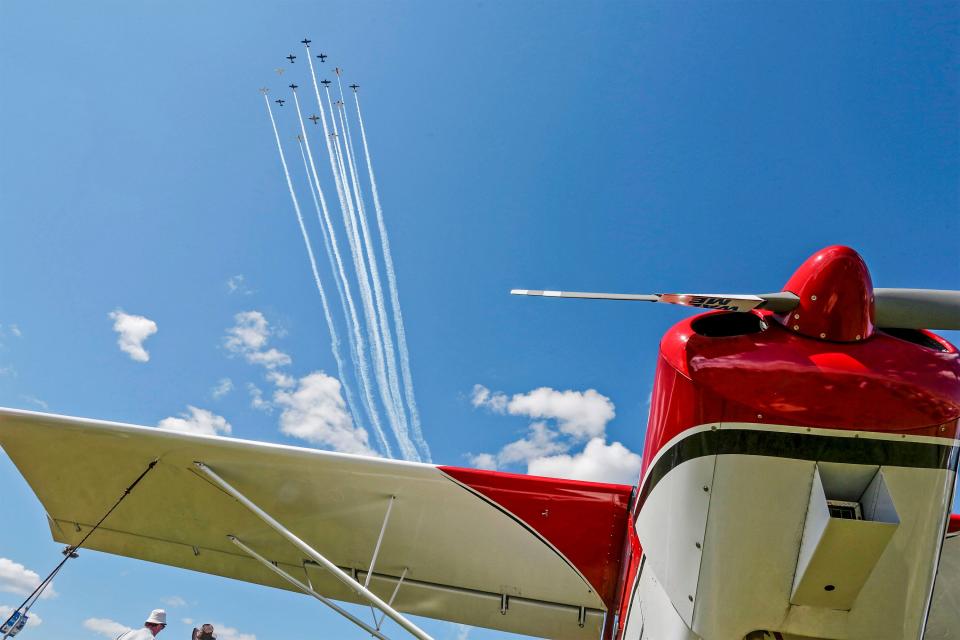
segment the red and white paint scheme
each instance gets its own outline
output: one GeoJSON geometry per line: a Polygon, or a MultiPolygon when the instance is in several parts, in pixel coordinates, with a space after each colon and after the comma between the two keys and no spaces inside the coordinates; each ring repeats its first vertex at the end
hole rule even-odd
{"type": "MultiPolygon", "coordinates": [[[[960,520],[949,515],[957,470],[960,409],[960,357],[955,347],[926,329],[960,329],[960,293],[873,289],[868,269],[856,251],[829,246],[806,261],[779,293],[762,295],[596,294],[521,290],[517,294],[666,302],[718,309],[681,321],[661,339],[641,475],[635,488],[387,460],[13,410],[0,410],[0,443],[43,503],[54,539],[75,546],[119,494],[153,459],[158,462],[127,500],[89,537],[85,547],[309,594],[337,610],[331,599],[371,604],[417,638],[430,638],[404,612],[545,638],[623,640],[851,640],[960,638],[960,520]]],[[[338,610],[373,635],[386,638],[375,614],[372,624],[338,610]]]]}

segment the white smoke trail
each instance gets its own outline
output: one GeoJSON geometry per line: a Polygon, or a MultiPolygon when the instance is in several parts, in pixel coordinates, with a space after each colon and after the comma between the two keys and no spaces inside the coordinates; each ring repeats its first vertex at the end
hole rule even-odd
{"type": "MultiPolygon", "coordinates": [[[[351,239],[354,243],[351,247],[358,267],[358,278],[361,282],[361,293],[368,322],[368,330],[375,348],[373,353],[375,370],[381,390],[381,398],[386,409],[391,418],[391,424],[400,447],[407,459],[420,460],[419,453],[409,437],[404,414],[397,411],[396,397],[391,392],[387,376],[385,352],[377,314],[373,303],[370,285],[367,279],[371,277],[368,271],[365,257],[361,242],[357,213],[359,205],[355,203],[360,195],[353,193],[347,177],[347,166],[351,162],[346,153],[345,126],[337,127],[337,116],[328,92],[328,100],[334,132],[334,145],[342,184],[346,200],[352,234],[351,239]]],[[[338,115],[343,125],[342,101],[338,115]]]]}
{"type": "Polygon", "coordinates": [[[347,161],[351,179],[356,196],[357,212],[361,228],[361,233],[370,270],[376,307],[384,348],[384,354],[391,397],[394,404],[394,410],[399,417],[401,432],[405,440],[409,440],[409,427],[404,409],[396,363],[396,356],[386,308],[376,255],[368,226],[365,208],[358,178],[358,173],[349,122],[343,102],[342,84],[338,75],[341,97],[341,107],[340,112],[341,130],[346,132],[347,161]]]}
{"type": "Polygon", "coordinates": [[[319,90],[319,84],[311,58],[308,54],[308,60],[317,103],[321,116],[330,165],[333,175],[348,241],[350,247],[367,322],[367,327],[371,340],[371,349],[382,399],[396,437],[405,458],[419,461],[420,456],[408,438],[401,440],[396,414],[388,396],[388,388],[384,375],[383,356],[377,323],[373,321],[373,310],[363,257],[359,244],[356,222],[353,218],[353,208],[337,143],[339,135],[336,125],[336,119],[328,86],[326,91],[332,131],[328,127],[325,108],[319,90]]]}
{"type": "Polygon", "coordinates": [[[325,243],[331,268],[335,276],[345,317],[351,326],[352,332],[348,334],[354,356],[354,368],[362,389],[366,408],[372,424],[381,440],[386,440],[373,396],[366,359],[365,346],[348,280],[346,276],[336,240],[336,233],[329,216],[329,212],[319,179],[309,144],[309,140],[297,95],[294,90],[294,100],[302,135],[301,152],[305,151],[304,161],[325,243]],[[316,201],[319,193],[319,203],[316,201]]]}
{"type": "MultiPolygon", "coordinates": [[[[340,353],[339,340],[329,307],[324,289],[320,280],[316,262],[312,248],[292,182],[281,144],[277,127],[268,96],[264,93],[264,98],[274,133],[277,146],[288,188],[308,255],[315,284],[319,293],[325,318],[327,322],[331,339],[331,347],[337,366],[340,379],[343,386],[348,404],[354,416],[359,416],[353,399],[353,395],[344,373],[342,357],[340,353]]],[[[389,444],[384,438],[382,443],[388,456],[392,457],[389,444]]]]}
{"type": "MultiPolygon", "coordinates": [[[[344,316],[349,322],[352,318],[351,329],[348,334],[355,374],[360,382],[365,408],[379,440],[390,451],[371,392],[369,378],[366,367],[364,347],[351,294],[348,287],[344,292],[344,286],[340,279],[335,276],[335,280],[344,316]]],[[[321,216],[321,202],[318,201],[313,178],[311,178],[306,154],[304,150],[305,143],[300,139],[299,144],[305,171],[320,224],[326,250],[332,273],[336,274],[336,268],[334,263],[333,252],[338,252],[335,243],[331,251],[331,239],[321,216]]],[[[322,195],[322,189],[317,185],[317,191],[322,195]]],[[[332,241],[336,243],[336,237],[332,236],[332,241]]],[[[342,263],[339,268],[342,274],[342,263]]]]}
{"type": "Polygon", "coordinates": [[[397,284],[390,245],[373,169],[360,107],[358,94],[355,92],[354,96],[357,110],[357,114],[371,186],[372,197],[375,209],[389,287],[394,324],[397,335],[397,340],[406,399],[411,415],[413,437],[420,448],[426,461],[431,461],[430,448],[423,436],[418,409],[415,398],[404,324],[400,304],[397,284]]]}

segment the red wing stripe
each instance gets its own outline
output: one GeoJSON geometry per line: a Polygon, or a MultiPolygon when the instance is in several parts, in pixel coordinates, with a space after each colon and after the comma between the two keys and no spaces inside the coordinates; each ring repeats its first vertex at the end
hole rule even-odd
{"type": "Polygon", "coordinates": [[[610,611],[614,610],[632,486],[594,483],[452,467],[438,467],[442,472],[512,518],[550,546],[595,590],[610,611]]]}

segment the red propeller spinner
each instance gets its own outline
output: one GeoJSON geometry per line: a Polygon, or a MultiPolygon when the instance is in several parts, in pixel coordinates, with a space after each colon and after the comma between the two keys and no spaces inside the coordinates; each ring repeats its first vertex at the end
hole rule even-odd
{"type": "Polygon", "coordinates": [[[784,286],[784,291],[792,293],[798,297],[798,305],[793,309],[775,316],[787,328],[803,335],[835,342],[856,342],[867,338],[873,333],[875,326],[875,309],[873,288],[870,273],[864,260],[856,251],[848,247],[835,245],[823,249],[815,253],[800,266],[784,286]]]}

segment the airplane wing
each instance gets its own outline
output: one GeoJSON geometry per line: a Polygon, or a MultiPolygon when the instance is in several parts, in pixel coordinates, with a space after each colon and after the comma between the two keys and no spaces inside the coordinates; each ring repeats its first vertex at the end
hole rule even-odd
{"type": "Polygon", "coordinates": [[[318,565],[304,562],[305,555],[197,470],[200,461],[293,533],[362,583],[371,571],[370,589],[385,601],[399,587],[392,605],[402,612],[535,636],[575,640],[600,638],[606,612],[614,610],[631,487],[553,479],[381,459],[0,408],[0,443],[45,507],[54,540],[75,545],[154,458],[160,461],[83,546],[88,548],[283,589],[294,588],[236,547],[226,536],[230,534],[329,598],[359,603],[356,594],[318,565]],[[374,568],[370,564],[393,495],[394,499],[374,568]]]}
{"type": "Polygon", "coordinates": [[[923,640],[950,640],[955,637],[960,626],[960,515],[955,514],[951,516],[942,550],[927,623],[923,640]]]}

